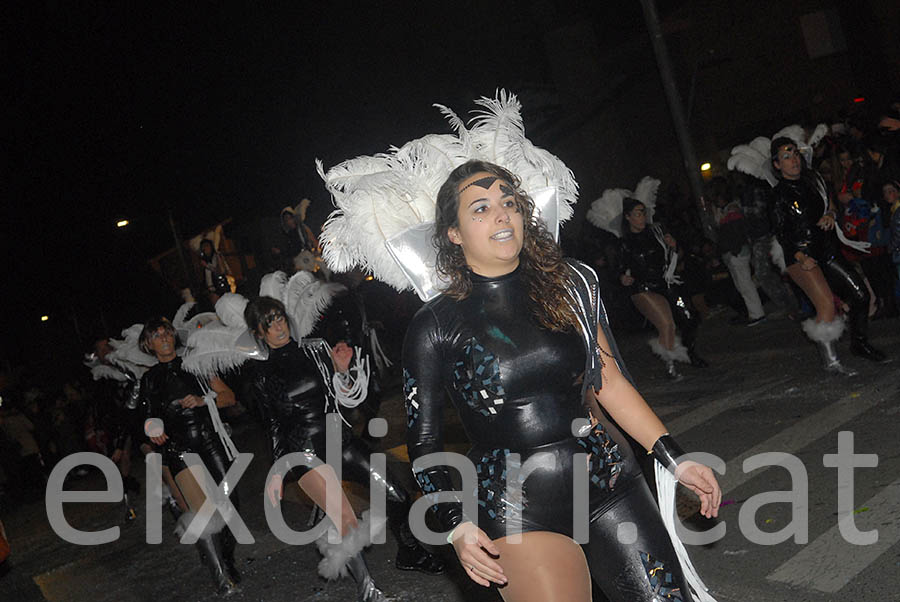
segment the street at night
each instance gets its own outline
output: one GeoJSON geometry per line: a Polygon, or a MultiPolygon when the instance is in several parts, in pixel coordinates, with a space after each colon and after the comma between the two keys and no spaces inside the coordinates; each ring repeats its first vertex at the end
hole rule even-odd
{"type": "MultiPolygon", "coordinates": [[[[713,453],[727,463],[722,480],[724,504],[718,521],[685,520],[690,529],[708,529],[721,522],[728,528],[724,538],[708,546],[689,546],[692,559],[718,601],[787,602],[855,600],[897,600],[895,577],[900,559],[900,467],[893,426],[898,419],[900,393],[896,367],[848,360],[861,374],[853,378],[825,375],[818,368],[814,346],[800,338],[797,325],[787,320],[770,320],[756,327],[735,329],[720,315],[703,324],[699,343],[712,365],[706,369],[685,368],[686,379],[673,385],[664,379],[657,361],[648,353],[643,333],[624,336],[620,342],[630,370],[638,375],[638,386],[669,428],[693,450],[713,453]],[[788,452],[800,460],[808,473],[808,543],[796,544],[792,538],[776,545],[756,545],[743,536],[737,520],[743,504],[757,495],[795,488],[786,469],[777,466],[744,473],[744,459],[765,452],[788,452]],[[823,467],[823,455],[837,453],[839,431],[853,432],[855,454],[878,454],[878,467],[855,469],[853,520],[860,531],[878,530],[878,543],[866,546],[848,544],[839,533],[837,470],[823,467]]],[[[51,532],[42,500],[23,507],[5,519],[13,550],[9,572],[0,583],[6,600],[83,601],[205,600],[214,598],[205,569],[196,561],[193,546],[177,544],[168,515],[163,522],[163,544],[146,545],[142,509],[134,523],[124,524],[119,504],[71,504],[65,512],[74,526],[91,531],[120,525],[120,540],[93,548],[69,545],[51,532]]],[[[237,488],[244,500],[241,512],[257,543],[239,546],[236,555],[244,576],[240,591],[227,599],[277,601],[346,601],[354,595],[350,582],[327,583],[315,574],[319,556],[314,545],[291,547],[277,540],[265,524],[262,489],[267,467],[263,433],[250,425],[235,438],[240,449],[257,455],[237,488]]],[[[468,581],[444,545],[449,570],[440,577],[397,571],[391,564],[397,546],[389,534],[385,544],[371,547],[366,554],[374,576],[385,591],[405,601],[498,601],[500,596],[468,581]]],[[[406,456],[402,439],[405,417],[398,389],[392,389],[383,407],[391,429],[380,447],[392,457],[406,456]]],[[[790,526],[791,510],[786,502],[763,505],[754,515],[760,530],[773,533],[790,526]]],[[[288,523],[302,529],[310,511],[310,504],[288,490],[283,507],[288,523]]],[[[900,321],[879,321],[873,340],[886,350],[900,347],[900,321]]],[[[447,447],[462,452],[468,446],[459,430],[447,447]]],[[[75,483],[77,488],[100,487],[99,475],[75,483]]],[[[685,493],[680,513],[696,512],[697,507],[685,493]]],[[[354,499],[366,504],[366,490],[354,488],[354,499]]],[[[397,464],[406,477],[409,465],[397,464]]]]}
{"type": "Polygon", "coordinates": [[[572,0],[247,4],[70,3],[34,0],[4,11],[5,145],[8,157],[0,213],[0,602],[316,601],[541,602],[900,602],[900,170],[900,4],[893,0],[720,1],[698,0],[572,0]]]}

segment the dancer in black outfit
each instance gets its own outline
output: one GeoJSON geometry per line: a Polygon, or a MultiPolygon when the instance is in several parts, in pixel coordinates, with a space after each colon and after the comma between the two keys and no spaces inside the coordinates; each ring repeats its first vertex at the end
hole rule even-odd
{"type": "MultiPolygon", "coordinates": [[[[452,284],[417,313],[407,333],[403,355],[410,459],[442,451],[444,396],[450,397],[474,446],[468,455],[478,474],[478,516],[465,516],[459,502],[439,503],[433,507],[470,579],[482,585],[498,584],[505,601],[590,601],[592,578],[612,601],[693,600],[655,503],[626,440],[607,414],[700,497],[703,515],[716,517],[722,494],[710,469],[678,458],[683,455],[662,424],[618,368],[599,297],[591,302],[598,309],[589,328],[581,329],[582,321],[572,283],[596,294],[596,278],[587,266],[562,260],[560,249],[545,229],[532,219],[534,206],[512,174],[491,163],[469,161],[453,171],[438,193],[435,233],[439,270],[452,284]],[[582,548],[573,541],[573,475],[584,458],[588,453],[590,540],[582,548]],[[509,489],[507,458],[514,453],[530,470],[518,483],[522,490],[509,489]],[[521,544],[507,539],[507,526],[522,530],[521,544]],[[620,527],[630,521],[636,528],[627,534],[620,527]]],[[[424,493],[456,491],[448,467],[436,466],[415,473],[424,493]]]]}
{"type": "MultiPolygon", "coordinates": [[[[326,398],[320,373],[316,365],[292,339],[284,305],[278,300],[268,297],[260,297],[247,305],[244,316],[249,328],[269,349],[269,359],[254,364],[253,390],[271,440],[273,460],[293,452],[315,455],[323,461],[326,457],[326,398]]],[[[371,449],[344,426],[342,434],[342,472],[345,478],[367,485],[371,474],[384,483],[386,489],[388,521],[399,547],[395,565],[402,570],[419,570],[428,574],[443,573],[443,563],[424,549],[412,535],[407,519],[410,502],[408,493],[388,474],[379,474],[370,464],[371,449]]],[[[367,602],[383,600],[384,596],[374,584],[362,555],[362,545],[355,545],[357,538],[348,536],[357,529],[368,531],[368,527],[360,525],[348,499],[342,493],[341,516],[329,517],[339,529],[344,540],[341,544],[320,543],[320,546],[344,546],[338,555],[325,555],[346,558],[346,567],[357,582],[358,600],[367,602]]],[[[301,489],[321,508],[326,510],[325,495],[327,481],[337,477],[327,464],[314,470],[304,465],[295,468],[301,489]]],[[[338,343],[331,352],[337,373],[347,373],[353,351],[344,343],[338,343]]],[[[325,563],[319,567],[324,576],[333,578],[344,566],[330,567],[325,563]]],[[[273,478],[271,496],[280,495],[281,481],[273,478]]]]}
{"type": "Polygon", "coordinates": [[[651,349],[666,362],[667,375],[675,381],[681,378],[674,364],[676,360],[690,363],[697,367],[706,367],[706,363],[695,351],[696,336],[700,321],[699,315],[687,295],[682,294],[677,285],[666,281],[665,274],[670,254],[675,252],[676,241],[657,224],[648,224],[645,204],[633,198],[624,198],[623,209],[621,249],[622,274],[619,281],[630,290],[632,301],[643,316],[653,324],[658,333],[658,339],[650,341],[651,349]],[[676,322],[681,331],[681,341],[676,336],[676,322]]]}
{"type": "MultiPolygon", "coordinates": [[[[176,354],[174,326],[165,318],[148,320],[141,333],[140,346],[142,351],[156,356],[159,362],[145,373],[141,380],[141,397],[148,419],[162,419],[164,432],[149,432],[151,441],[162,448],[163,462],[174,476],[175,482],[191,510],[180,518],[182,529],[187,526],[206,498],[202,485],[195,480],[185,461],[185,453],[197,453],[216,483],[221,483],[231,463],[214,428],[212,418],[203,398],[204,393],[196,377],[182,369],[181,360],[176,354]]],[[[236,541],[232,533],[216,520],[212,519],[196,545],[203,561],[208,567],[219,592],[228,593],[235,589],[240,579],[234,560],[236,541]]],[[[212,378],[208,384],[216,396],[216,407],[234,406],[236,399],[230,388],[218,378],[212,378]]],[[[237,507],[237,493],[231,492],[230,501],[237,507]]],[[[233,491],[233,487],[226,485],[226,491],[233,491]]]]}
{"type": "Polygon", "coordinates": [[[827,371],[851,376],[857,373],[843,366],[836,355],[835,343],[843,332],[844,321],[836,316],[832,292],[836,293],[850,308],[849,315],[851,338],[851,352],[858,356],[877,362],[887,361],[885,354],[869,344],[867,335],[868,323],[869,293],[861,275],[848,264],[839,251],[835,227],[834,205],[828,197],[827,189],[819,176],[807,169],[796,143],[788,137],[778,137],[771,142],[771,156],[779,181],[773,192],[773,201],[770,207],[771,219],[776,236],[783,249],[788,274],[810,299],[816,310],[816,316],[803,322],[803,330],[818,345],[827,371]]]}

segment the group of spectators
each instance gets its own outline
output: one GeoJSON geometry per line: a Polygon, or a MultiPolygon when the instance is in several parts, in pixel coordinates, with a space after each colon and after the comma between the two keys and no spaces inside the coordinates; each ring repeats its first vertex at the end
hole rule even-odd
{"type": "MultiPolygon", "coordinates": [[[[0,411],[0,508],[7,508],[42,498],[47,475],[57,461],[70,454],[81,451],[104,451],[108,441],[104,424],[104,414],[97,406],[98,399],[89,394],[85,386],[77,380],[71,380],[60,389],[44,389],[30,385],[24,390],[14,385],[4,389],[0,411]]],[[[73,471],[72,477],[84,476],[85,471],[73,471]]]]}

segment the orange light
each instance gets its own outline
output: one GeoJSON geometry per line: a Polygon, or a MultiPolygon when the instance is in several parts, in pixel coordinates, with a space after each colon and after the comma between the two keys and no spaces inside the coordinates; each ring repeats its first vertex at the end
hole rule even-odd
{"type": "Polygon", "coordinates": [[[370,281],[374,280],[374,277],[371,275],[367,275],[365,278],[366,281],[370,281]]]}
{"type": "Polygon", "coordinates": [[[120,228],[127,226],[129,223],[128,219],[124,219],[116,222],[116,226],[120,228]]]}
{"type": "Polygon", "coordinates": [[[703,163],[700,167],[700,170],[706,172],[704,171],[708,171],[711,169],[711,165],[709,162],[705,162],[707,163],[703,163]]]}

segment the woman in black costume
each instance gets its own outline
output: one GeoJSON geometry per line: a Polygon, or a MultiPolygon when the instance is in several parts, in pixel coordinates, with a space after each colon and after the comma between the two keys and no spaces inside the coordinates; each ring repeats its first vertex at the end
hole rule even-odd
{"type": "MultiPolygon", "coordinates": [[[[263,296],[248,304],[244,316],[250,331],[270,348],[268,360],[255,364],[252,384],[255,397],[271,440],[273,461],[293,451],[314,455],[321,459],[326,459],[326,426],[325,393],[318,367],[292,339],[284,305],[276,299],[263,296]]],[[[417,570],[430,574],[443,573],[443,563],[424,549],[412,535],[407,519],[410,502],[408,493],[389,475],[380,474],[370,464],[371,449],[346,427],[342,431],[342,472],[345,477],[368,486],[371,473],[386,486],[388,522],[398,542],[397,567],[402,570],[417,570]]],[[[366,566],[360,546],[354,546],[355,537],[346,537],[360,526],[347,496],[341,493],[341,515],[329,517],[338,528],[346,543],[326,545],[343,545],[342,554],[348,558],[346,566],[357,583],[358,599],[366,602],[384,600],[383,594],[376,588],[366,566]]],[[[337,478],[334,472],[327,464],[313,470],[304,465],[293,468],[299,478],[299,486],[319,507],[328,511],[325,502],[326,482],[337,478]]],[[[337,343],[331,353],[337,373],[347,373],[353,350],[344,343],[337,343]]],[[[281,493],[282,481],[275,477],[270,485],[269,495],[272,499],[281,493]]],[[[324,576],[333,578],[336,572],[320,566],[324,576]]],[[[332,567],[338,571],[344,567],[332,567]]]]}
{"type": "Polygon", "coordinates": [[[623,203],[621,250],[622,273],[620,282],[631,291],[631,299],[641,314],[653,324],[658,333],[658,340],[651,340],[651,349],[666,362],[667,374],[673,381],[681,378],[674,364],[675,360],[686,362],[698,367],[706,367],[706,363],[695,351],[696,334],[700,319],[689,298],[681,293],[675,285],[668,283],[664,277],[669,256],[676,249],[676,241],[656,224],[648,224],[645,204],[635,199],[625,197],[623,203]],[[680,328],[683,340],[676,338],[676,322],[680,328]]]}
{"type": "MultiPolygon", "coordinates": [[[[439,270],[451,285],[416,314],[406,336],[403,355],[410,460],[443,450],[443,407],[446,394],[452,399],[474,448],[467,454],[477,471],[477,516],[464,516],[461,502],[438,503],[432,507],[470,578],[484,587],[496,583],[506,601],[583,601],[591,599],[591,578],[611,600],[646,601],[662,599],[691,600],[673,547],[629,445],[605,413],[676,474],[680,481],[700,495],[703,515],[717,516],[721,492],[709,468],[678,458],[683,454],[652,411],[619,370],[601,321],[582,331],[568,283],[585,279],[595,285],[594,273],[581,264],[565,262],[550,234],[533,219],[534,206],[512,174],[493,164],[473,160],[455,169],[438,192],[435,234],[439,270]],[[573,472],[584,459],[588,453],[590,538],[583,548],[573,541],[573,515],[573,472]],[[530,468],[518,494],[507,491],[508,457],[519,453],[522,466],[530,468]],[[584,337],[588,336],[598,362],[588,372],[584,337]],[[521,542],[506,538],[508,524],[521,528],[521,542]],[[620,525],[630,522],[637,528],[625,534],[620,525]]],[[[456,491],[447,466],[436,466],[415,472],[425,494],[456,491]]]]}
{"type": "Polygon", "coordinates": [[[857,372],[846,368],[840,363],[835,350],[835,343],[842,333],[845,322],[836,316],[832,290],[849,306],[849,321],[851,336],[851,353],[876,362],[886,361],[885,354],[870,345],[867,339],[869,294],[862,276],[849,265],[838,250],[834,206],[820,177],[806,168],[804,160],[795,142],[788,137],[777,137],[771,143],[772,162],[780,181],[774,188],[770,214],[774,231],[783,251],[788,275],[807,295],[816,309],[816,316],[801,323],[805,332],[818,345],[827,371],[852,376],[857,372]]]}
{"type": "MultiPolygon", "coordinates": [[[[231,463],[228,459],[204,400],[204,393],[196,377],[182,369],[181,358],[176,355],[175,329],[165,317],[148,320],[141,333],[139,345],[142,351],[156,357],[159,362],[145,373],[141,380],[140,395],[148,419],[162,419],[163,431],[148,433],[151,441],[162,448],[163,462],[174,476],[175,482],[190,510],[179,519],[183,529],[203,504],[206,496],[202,487],[194,478],[185,461],[185,453],[197,453],[216,483],[221,483],[231,463]]],[[[203,561],[209,569],[219,592],[226,593],[234,590],[241,577],[233,562],[236,541],[231,531],[217,521],[212,519],[196,545],[203,561]]],[[[231,389],[217,377],[208,382],[217,407],[227,407],[235,404],[235,396],[231,389]]],[[[237,494],[233,492],[229,496],[233,505],[238,506],[237,494]]],[[[233,487],[226,484],[226,491],[233,491],[233,487]]]]}

